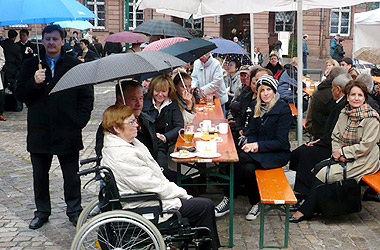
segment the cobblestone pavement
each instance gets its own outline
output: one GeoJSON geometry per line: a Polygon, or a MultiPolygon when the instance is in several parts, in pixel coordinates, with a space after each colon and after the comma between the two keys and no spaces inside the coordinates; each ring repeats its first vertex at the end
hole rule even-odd
{"type": "MultiPolygon", "coordinates": [[[[8,120],[0,123],[0,243],[0,249],[69,249],[75,233],[75,229],[69,221],[65,213],[65,204],[63,198],[63,180],[58,161],[54,157],[50,175],[50,188],[52,204],[52,213],[47,224],[37,230],[29,230],[28,225],[33,216],[34,206],[32,180],[32,170],[29,155],[26,149],[26,119],[27,107],[20,113],[7,112],[4,114],[8,120]]],[[[328,220],[318,217],[310,221],[290,225],[289,249],[346,249],[380,249],[380,203],[370,202],[363,202],[363,210],[359,213],[328,220]]],[[[259,219],[251,222],[245,220],[245,215],[249,208],[247,197],[239,197],[235,203],[234,226],[234,249],[258,249],[259,239],[259,219]]],[[[95,106],[91,119],[83,132],[83,136],[85,147],[80,153],[82,159],[94,156],[95,133],[105,108],[114,103],[114,84],[109,83],[95,86],[96,99],[95,106]]],[[[280,244],[284,237],[284,217],[270,217],[265,226],[266,243],[280,244]]],[[[217,220],[219,233],[222,243],[227,244],[228,218],[225,217],[217,220]]],[[[83,191],[83,207],[95,196],[97,185],[91,185],[83,191]]],[[[220,190],[212,190],[220,193],[207,194],[217,203],[221,198],[220,190]]],[[[289,179],[294,178],[294,173],[288,172],[289,179]]],[[[83,185],[90,177],[82,178],[83,185]]],[[[296,142],[292,141],[292,147],[296,147],[296,142]]],[[[294,141],[294,131],[291,137],[294,141]]]]}

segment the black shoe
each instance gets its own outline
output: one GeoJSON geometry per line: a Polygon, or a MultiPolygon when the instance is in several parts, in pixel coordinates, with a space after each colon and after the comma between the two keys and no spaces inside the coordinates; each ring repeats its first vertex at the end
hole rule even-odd
{"type": "Polygon", "coordinates": [[[296,217],[291,216],[289,219],[289,222],[293,223],[297,223],[303,221],[303,220],[307,220],[307,217],[306,216],[296,217]]]}
{"type": "Polygon", "coordinates": [[[73,215],[75,216],[70,216],[69,219],[70,223],[71,221],[72,223],[76,228],[79,217],[79,215],[73,215]]]}
{"type": "Polygon", "coordinates": [[[43,226],[48,220],[48,218],[42,218],[35,216],[32,220],[29,225],[29,228],[34,230],[39,228],[43,226]]]}
{"type": "Polygon", "coordinates": [[[380,202],[380,195],[379,193],[373,194],[371,194],[367,192],[365,192],[363,196],[363,199],[361,200],[366,201],[371,201],[380,202]]]}
{"type": "Polygon", "coordinates": [[[302,199],[300,200],[295,204],[290,205],[290,212],[294,212],[298,211],[301,206],[302,206],[305,201],[305,199],[302,199]]]}

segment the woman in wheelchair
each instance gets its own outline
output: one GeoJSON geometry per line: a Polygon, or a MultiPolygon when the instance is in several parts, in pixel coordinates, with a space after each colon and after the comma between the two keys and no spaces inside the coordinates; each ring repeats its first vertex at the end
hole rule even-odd
{"type": "MultiPolygon", "coordinates": [[[[216,225],[214,211],[214,204],[210,199],[204,198],[195,198],[187,194],[186,190],[169,181],[163,174],[162,170],[153,158],[146,147],[140,141],[136,139],[138,126],[137,122],[130,107],[121,104],[110,106],[104,113],[102,124],[105,130],[102,165],[110,168],[114,175],[120,195],[139,193],[156,193],[162,201],[163,210],[175,209],[179,211],[183,217],[188,219],[191,227],[206,227],[210,229],[212,241],[203,243],[200,249],[217,249],[220,245],[216,225]]],[[[125,209],[131,209],[137,207],[145,206],[145,204],[128,203],[123,205],[125,209]]],[[[159,223],[166,221],[173,215],[164,213],[159,219],[159,223]]]]}

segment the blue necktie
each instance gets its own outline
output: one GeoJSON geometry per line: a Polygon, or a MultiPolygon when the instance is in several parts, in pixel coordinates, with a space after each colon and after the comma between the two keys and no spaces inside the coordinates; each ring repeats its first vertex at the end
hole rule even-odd
{"type": "Polygon", "coordinates": [[[53,58],[50,62],[50,66],[52,73],[52,77],[54,77],[55,62],[55,61],[53,58]]]}

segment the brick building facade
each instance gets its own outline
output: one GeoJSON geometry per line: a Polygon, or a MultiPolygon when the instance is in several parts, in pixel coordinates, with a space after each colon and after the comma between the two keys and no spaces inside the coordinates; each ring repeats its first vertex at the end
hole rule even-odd
{"type": "MultiPolygon", "coordinates": [[[[179,18],[161,14],[152,9],[140,10],[136,8],[136,0],[77,0],[88,7],[98,15],[99,20],[91,21],[95,24],[94,35],[98,36],[99,40],[103,42],[110,32],[118,32],[127,29],[131,30],[142,22],[151,19],[155,19],[164,18],[188,27],[194,27],[202,30],[205,35],[213,37],[221,37],[228,38],[232,27],[238,30],[249,29],[249,14],[233,15],[227,15],[215,17],[209,17],[198,20],[184,20],[179,18]]],[[[329,44],[330,40],[334,34],[339,33],[345,38],[344,47],[347,56],[352,56],[352,43],[354,29],[353,25],[354,13],[366,11],[366,4],[336,9],[314,9],[303,12],[303,33],[307,33],[309,36],[308,44],[311,57],[320,58],[325,58],[329,57],[329,44]]],[[[281,12],[279,13],[269,12],[254,14],[254,38],[255,46],[259,47],[264,55],[268,54],[277,38],[278,31],[287,31],[291,32],[291,37],[294,37],[296,33],[296,12],[281,12]]],[[[16,26],[11,27],[16,29],[27,28],[34,34],[34,25],[27,25],[26,27],[16,26]]],[[[10,27],[0,27],[0,36],[2,32],[7,38],[7,31],[10,27]]],[[[43,25],[37,25],[37,31],[40,35],[43,25]]],[[[73,30],[67,29],[69,36],[73,30]]]]}

